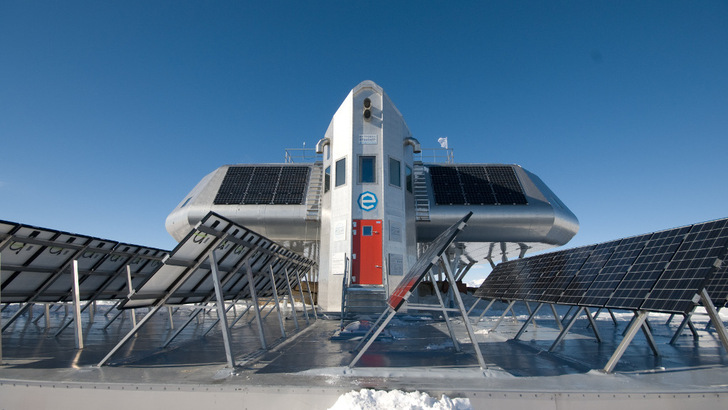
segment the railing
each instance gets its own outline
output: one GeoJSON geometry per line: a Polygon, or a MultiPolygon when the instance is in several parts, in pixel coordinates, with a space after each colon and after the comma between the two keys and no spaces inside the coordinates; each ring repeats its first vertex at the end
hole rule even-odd
{"type": "Polygon", "coordinates": [[[454,154],[452,148],[422,148],[420,153],[415,154],[415,161],[421,161],[425,163],[446,163],[450,164],[454,162],[454,154]]]}
{"type": "Polygon", "coordinates": [[[315,148],[305,148],[305,142],[303,148],[285,148],[285,163],[307,163],[319,161],[322,161],[322,154],[317,154],[315,148]]]}

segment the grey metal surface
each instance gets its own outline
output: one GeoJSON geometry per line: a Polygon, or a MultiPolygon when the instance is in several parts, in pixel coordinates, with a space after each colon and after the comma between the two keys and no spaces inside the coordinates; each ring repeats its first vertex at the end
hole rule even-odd
{"type": "MultiPolygon", "coordinates": [[[[596,320],[605,338],[603,347],[593,342],[585,318],[576,321],[571,336],[551,354],[545,351],[559,330],[549,313],[536,317],[539,326],[527,331],[523,342],[509,341],[523,324],[507,318],[496,332],[485,332],[506,306],[497,302],[487,318],[475,327],[490,372],[483,374],[468,344],[460,354],[452,350],[452,342],[443,322],[403,317],[390,325],[399,342],[376,342],[361,360],[360,367],[345,373],[339,370],[354,357],[350,351],[356,341],[332,341],[328,339],[340,325],[337,320],[319,321],[264,354],[259,348],[256,329],[242,321],[230,331],[240,365],[233,371],[225,370],[224,345],[219,331],[200,339],[199,335],[216,317],[213,311],[205,313],[169,349],[159,347],[170,331],[168,315],[157,315],[138,338],[129,354],[100,369],[92,366],[130,326],[128,318],[102,332],[103,311],[97,311],[96,321],[86,327],[86,346],[81,352],[73,349],[73,336],[67,333],[56,339],[47,337],[63,319],[63,310],[53,310],[50,329],[33,324],[31,320],[19,321],[4,337],[5,359],[0,368],[0,394],[5,408],[17,408],[12,404],[25,403],[22,407],[45,408],[63,398],[80,406],[104,404],[107,408],[121,408],[133,401],[140,407],[179,404],[183,407],[207,406],[211,403],[278,405],[290,408],[328,408],[345,392],[367,388],[427,391],[432,396],[469,397],[475,409],[506,405],[510,408],[570,408],[587,405],[591,408],[635,407],[644,408],[724,408],[728,394],[728,357],[711,331],[704,330],[705,316],[701,315],[695,320],[701,336],[698,349],[690,337],[682,337],[674,347],[666,344],[676,325],[658,325],[652,330],[663,356],[653,357],[647,344],[638,334],[612,375],[588,371],[606,362],[619,340],[618,336],[628,324],[624,319],[615,327],[609,318],[596,320]]],[[[274,341],[280,334],[277,318],[269,317],[263,325],[267,336],[274,341]]],[[[190,312],[187,307],[174,314],[176,325],[190,312]]],[[[523,305],[516,307],[518,317],[526,318],[527,311],[523,305]]],[[[294,332],[292,319],[285,321],[287,331],[294,332]]],[[[13,313],[14,305],[2,314],[4,319],[13,313]]]]}

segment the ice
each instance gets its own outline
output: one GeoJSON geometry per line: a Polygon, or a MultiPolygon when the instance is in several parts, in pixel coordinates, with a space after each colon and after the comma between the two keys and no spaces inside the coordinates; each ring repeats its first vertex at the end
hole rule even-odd
{"type": "Polygon", "coordinates": [[[425,409],[444,409],[460,410],[473,409],[468,398],[458,398],[452,399],[444,394],[438,401],[425,393],[417,392],[405,392],[398,390],[388,391],[381,391],[368,389],[364,389],[359,391],[352,391],[341,396],[330,410],[357,410],[380,409],[406,409],[410,410],[425,409]]]}

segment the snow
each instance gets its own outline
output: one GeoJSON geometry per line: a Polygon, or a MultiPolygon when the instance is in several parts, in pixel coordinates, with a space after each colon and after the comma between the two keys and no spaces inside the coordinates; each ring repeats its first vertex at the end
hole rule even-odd
{"type": "Polygon", "coordinates": [[[358,410],[381,409],[406,409],[410,410],[425,409],[445,409],[460,410],[473,409],[468,398],[459,398],[451,399],[444,394],[438,401],[427,394],[419,392],[405,392],[398,390],[388,391],[381,391],[368,389],[364,389],[359,391],[352,391],[341,396],[330,410],[358,410]]]}

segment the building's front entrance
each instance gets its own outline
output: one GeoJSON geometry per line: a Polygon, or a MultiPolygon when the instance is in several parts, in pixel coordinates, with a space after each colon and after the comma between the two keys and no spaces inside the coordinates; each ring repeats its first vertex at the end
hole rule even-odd
{"type": "Polygon", "coordinates": [[[382,252],[382,220],[354,220],[352,226],[353,249],[352,250],[352,284],[367,285],[383,285],[382,252]]]}

